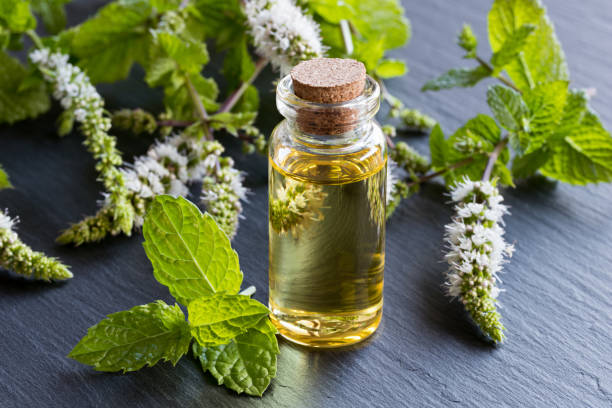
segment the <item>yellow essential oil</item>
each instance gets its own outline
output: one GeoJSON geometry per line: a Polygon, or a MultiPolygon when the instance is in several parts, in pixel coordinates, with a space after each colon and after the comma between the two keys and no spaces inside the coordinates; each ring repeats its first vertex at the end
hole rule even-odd
{"type": "Polygon", "coordinates": [[[304,101],[287,103],[291,80],[287,77],[279,83],[279,109],[288,119],[277,126],[271,138],[269,164],[269,273],[271,318],[282,336],[296,343],[316,347],[336,347],[359,342],[372,334],[378,326],[382,315],[385,242],[386,156],[385,141],[379,126],[371,120],[378,107],[378,87],[370,78],[361,97],[351,105],[350,120],[346,120],[348,102],[335,107],[341,125],[338,134],[330,134],[330,107],[304,101]],[[308,105],[307,127],[310,132],[316,131],[316,119],[323,117],[326,134],[306,133],[300,123],[300,109],[304,109],[304,104],[308,105]],[[317,116],[316,109],[324,110],[323,115],[317,116]],[[359,103],[364,105],[360,112],[359,103]]]}

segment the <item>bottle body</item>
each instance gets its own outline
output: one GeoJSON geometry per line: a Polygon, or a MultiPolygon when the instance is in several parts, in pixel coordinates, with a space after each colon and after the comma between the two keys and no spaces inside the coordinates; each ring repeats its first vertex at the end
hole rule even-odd
{"type": "Polygon", "coordinates": [[[373,333],[379,325],[382,313],[385,242],[386,157],[385,138],[378,124],[369,117],[349,132],[331,137],[307,135],[291,120],[285,120],[276,127],[270,139],[269,166],[269,271],[271,319],[283,336],[296,343],[316,347],[337,347],[361,341],[373,333]]]}

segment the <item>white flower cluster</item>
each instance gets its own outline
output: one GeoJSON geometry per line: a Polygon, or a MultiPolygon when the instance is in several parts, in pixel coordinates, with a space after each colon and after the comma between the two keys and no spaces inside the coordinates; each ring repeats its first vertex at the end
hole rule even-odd
{"type": "Polygon", "coordinates": [[[14,220],[4,213],[0,211],[0,229],[11,230],[14,225],[14,220]]]}
{"type": "MultiPolygon", "coordinates": [[[[155,144],[148,150],[147,154],[136,158],[134,164],[122,170],[126,180],[126,186],[138,200],[147,200],[159,194],[168,194],[176,196],[187,196],[189,192],[188,184],[195,181],[200,181],[204,176],[214,172],[220,156],[224,148],[217,142],[198,140],[183,133],[179,133],[155,144]]],[[[143,221],[143,211],[137,211],[135,226],[140,227],[143,221]]]]}
{"type": "Polygon", "coordinates": [[[81,123],[86,124],[90,127],[94,127],[100,131],[105,132],[111,128],[111,120],[104,116],[104,101],[88,78],[79,67],[73,65],[68,62],[68,55],[57,52],[52,54],[48,48],[32,51],[29,56],[30,60],[39,67],[45,79],[53,85],[53,95],[60,103],[64,109],[72,111],[76,120],[81,123]]]}
{"type": "Polygon", "coordinates": [[[68,62],[68,55],[57,52],[52,53],[48,48],[41,48],[30,53],[29,58],[38,68],[45,78],[53,87],[53,95],[61,104],[64,109],[72,114],[77,122],[81,123],[81,130],[85,136],[84,143],[97,162],[96,168],[104,185],[107,195],[107,200],[110,204],[109,209],[112,216],[108,226],[113,232],[122,231],[129,234],[133,227],[134,211],[127,199],[128,191],[125,187],[125,181],[118,167],[122,164],[121,154],[116,148],[116,139],[107,133],[111,126],[111,119],[104,114],[104,102],[86,74],[79,68],[68,62]]]}
{"type": "Polygon", "coordinates": [[[502,216],[508,213],[506,205],[501,204],[503,198],[496,187],[488,181],[472,181],[466,178],[452,190],[451,197],[457,203],[455,207],[456,214],[451,223],[446,226],[446,240],[449,250],[445,257],[450,266],[447,276],[446,284],[449,295],[460,299],[474,320],[489,337],[496,341],[503,340],[503,327],[499,321],[499,315],[494,307],[500,290],[497,286],[498,274],[502,269],[506,256],[510,258],[514,249],[512,245],[507,244],[503,237],[502,216]]]}
{"type": "Polygon", "coordinates": [[[323,56],[325,49],[321,42],[319,26],[310,16],[305,15],[301,8],[296,5],[293,0],[246,0],[245,11],[257,54],[269,60],[273,66],[280,69],[282,74],[286,73],[295,65],[301,61],[323,56]]]}
{"type": "Polygon", "coordinates": [[[216,222],[226,233],[231,240],[235,235],[242,212],[242,207],[241,200],[246,200],[246,196],[248,191],[243,185],[244,176],[242,172],[234,168],[234,163],[232,159],[228,157],[219,158],[213,171],[203,178],[201,202],[205,206],[207,211],[214,217],[216,222]]]}
{"type": "Polygon", "coordinates": [[[66,266],[62,264],[56,259],[45,256],[43,253],[34,251],[19,239],[19,235],[12,229],[18,220],[11,219],[5,212],[0,211],[0,268],[5,268],[23,276],[49,281],[52,280],[63,280],[71,278],[73,276],[66,266]]]}

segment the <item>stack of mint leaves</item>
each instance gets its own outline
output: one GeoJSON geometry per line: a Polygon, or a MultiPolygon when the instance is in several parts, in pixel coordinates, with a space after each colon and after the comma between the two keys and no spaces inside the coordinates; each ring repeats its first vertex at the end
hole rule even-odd
{"type": "Polygon", "coordinates": [[[166,286],[179,303],[187,308],[189,321],[177,303],[172,306],[160,300],[125,311],[114,313],[89,329],[87,334],[70,353],[70,357],[99,371],[136,371],[147,365],[152,366],[161,360],[169,361],[174,365],[187,353],[193,338],[193,353],[200,361],[204,371],[209,371],[219,383],[239,393],[261,396],[276,373],[277,356],[279,352],[275,328],[268,319],[269,310],[261,303],[239,292],[243,277],[236,252],[231,248],[229,240],[209,214],[202,214],[196,206],[183,198],[163,195],[155,198],[148,210],[143,227],[145,251],[153,266],[155,279],[166,286]]]}
{"type": "Polygon", "coordinates": [[[500,143],[503,149],[491,173],[504,185],[514,185],[514,180],[530,177],[539,171],[542,175],[564,182],[581,185],[592,183],[612,181],[612,138],[588,103],[587,92],[569,88],[569,74],[565,56],[545,9],[539,0],[495,0],[488,17],[488,30],[492,56],[488,62],[478,57],[476,51],[479,42],[467,24],[459,35],[458,44],[466,51],[465,58],[476,60],[479,64],[474,68],[453,69],[426,84],[422,90],[438,90],[456,87],[472,87],[484,78],[498,78],[504,85],[490,85],[487,94],[487,102],[494,116],[480,115],[469,121],[446,140],[439,126],[434,129],[430,138],[431,162],[435,170],[451,168],[444,176],[449,186],[466,176],[474,180],[481,177],[489,156],[500,143]],[[509,150],[505,145],[506,140],[515,152],[511,167],[509,150]]]}

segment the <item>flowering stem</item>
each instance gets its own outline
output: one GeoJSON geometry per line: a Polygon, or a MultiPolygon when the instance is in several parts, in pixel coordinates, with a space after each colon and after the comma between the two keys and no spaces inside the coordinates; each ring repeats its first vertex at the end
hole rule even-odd
{"type": "Polygon", "coordinates": [[[200,118],[205,135],[208,140],[212,140],[212,132],[209,127],[208,122],[209,122],[209,118],[205,108],[195,88],[188,75],[186,73],[185,78],[186,84],[197,114],[200,118]]]}
{"type": "Polygon", "coordinates": [[[255,68],[253,73],[247,81],[242,82],[239,88],[234,91],[221,106],[218,113],[229,112],[235,105],[246,90],[253,82],[261,72],[268,63],[268,59],[264,58],[260,58],[255,64],[255,68]]]}
{"type": "Polygon", "coordinates": [[[40,49],[44,48],[44,46],[41,39],[40,38],[36,33],[34,30],[29,30],[25,32],[39,50],[40,49]]]}
{"type": "Polygon", "coordinates": [[[506,137],[499,142],[495,147],[494,151],[490,155],[483,174],[482,181],[486,181],[489,180],[494,166],[502,150],[504,149],[508,142],[508,138],[506,137]]]}
{"type": "Polygon", "coordinates": [[[474,157],[469,157],[465,159],[455,163],[445,168],[440,170],[423,176],[418,179],[411,182],[406,185],[409,187],[422,183],[442,175],[451,170],[462,167],[469,164],[474,161],[474,157]]]}
{"type": "Polygon", "coordinates": [[[194,122],[193,121],[177,120],[160,120],[156,122],[158,127],[187,127],[191,126],[194,122]]]}
{"type": "MultiPolygon", "coordinates": [[[[522,94],[522,91],[511,82],[511,81],[500,74],[494,77],[496,78],[504,84],[521,94],[522,94]]],[[[476,56],[475,58],[478,63],[489,71],[492,72],[494,71],[493,67],[480,57],[476,56]]]]}

